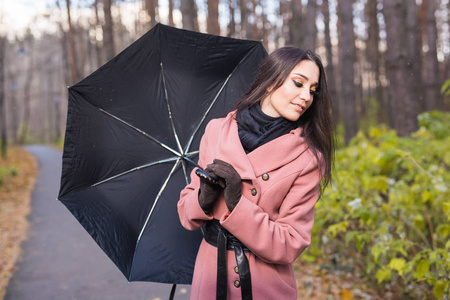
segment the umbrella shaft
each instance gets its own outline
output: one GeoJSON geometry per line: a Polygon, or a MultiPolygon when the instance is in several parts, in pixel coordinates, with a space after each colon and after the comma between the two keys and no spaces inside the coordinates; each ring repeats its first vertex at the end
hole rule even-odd
{"type": "Polygon", "coordinates": [[[202,170],[204,169],[201,167],[191,159],[184,155],[180,157],[194,165],[198,168],[202,170]]]}

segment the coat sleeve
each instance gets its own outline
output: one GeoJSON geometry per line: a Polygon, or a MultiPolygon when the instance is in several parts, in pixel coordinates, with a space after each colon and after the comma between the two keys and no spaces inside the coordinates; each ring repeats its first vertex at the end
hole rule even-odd
{"type": "MultiPolygon", "coordinates": [[[[319,190],[319,183],[321,179],[315,158],[311,160],[300,175],[296,174],[292,176],[298,176],[295,180],[288,193],[285,197],[279,209],[279,217],[275,220],[271,220],[266,212],[262,210],[259,206],[243,196],[231,214],[222,218],[221,222],[222,226],[239,239],[251,252],[264,261],[269,263],[286,264],[292,263],[309,245],[311,240],[311,235],[314,219],[314,207],[318,198],[319,190]]],[[[276,188],[275,184],[272,188],[276,188]]]]}
{"type": "MultiPolygon", "coordinates": [[[[195,230],[203,226],[206,221],[212,220],[213,216],[205,213],[199,205],[198,198],[200,182],[199,177],[195,173],[195,169],[193,169],[190,176],[191,182],[181,191],[179,200],[177,206],[180,221],[183,227],[189,230],[195,230]]],[[[200,143],[198,165],[204,168],[205,157],[208,141],[208,135],[210,124],[209,122],[200,143]]]]}

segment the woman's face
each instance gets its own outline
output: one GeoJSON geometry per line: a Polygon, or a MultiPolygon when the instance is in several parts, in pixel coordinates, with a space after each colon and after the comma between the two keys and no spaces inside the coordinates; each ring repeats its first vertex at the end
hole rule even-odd
{"type": "Polygon", "coordinates": [[[319,69],[315,62],[308,60],[303,60],[295,67],[293,69],[284,82],[279,88],[273,91],[269,90],[270,94],[266,98],[261,101],[261,108],[264,113],[272,117],[283,117],[291,121],[297,121],[300,117],[312,104],[314,95],[317,91],[319,86],[319,69]]]}

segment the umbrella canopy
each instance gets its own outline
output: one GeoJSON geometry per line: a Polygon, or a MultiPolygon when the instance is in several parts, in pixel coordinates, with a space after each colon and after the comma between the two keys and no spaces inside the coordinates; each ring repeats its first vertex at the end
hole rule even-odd
{"type": "Polygon", "coordinates": [[[69,99],[60,193],[58,197],[122,272],[129,281],[148,281],[187,284],[191,283],[194,263],[202,235],[201,230],[190,232],[182,228],[178,218],[177,205],[180,191],[189,182],[189,174],[194,165],[186,162],[186,158],[197,162],[200,139],[208,120],[225,115],[250,85],[260,63],[267,54],[260,42],[220,37],[178,29],[158,24],[138,40],[110,61],[79,83],[69,88],[69,99]]]}

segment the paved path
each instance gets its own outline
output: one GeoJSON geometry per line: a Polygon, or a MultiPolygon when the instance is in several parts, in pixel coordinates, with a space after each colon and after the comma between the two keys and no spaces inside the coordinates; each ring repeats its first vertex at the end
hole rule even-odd
{"type": "MultiPolygon", "coordinates": [[[[68,299],[73,300],[113,300],[168,299],[172,285],[143,282],[136,282],[128,283],[122,274],[96,244],[89,235],[75,219],[62,203],[56,200],[60,185],[61,163],[62,152],[46,146],[30,146],[26,148],[37,158],[40,169],[32,197],[32,212],[28,219],[30,223],[27,240],[22,244],[23,254],[16,266],[16,271],[8,287],[5,300],[49,300],[53,299],[62,300],[68,299]]],[[[175,299],[189,299],[190,286],[178,285],[175,299]]]]}

